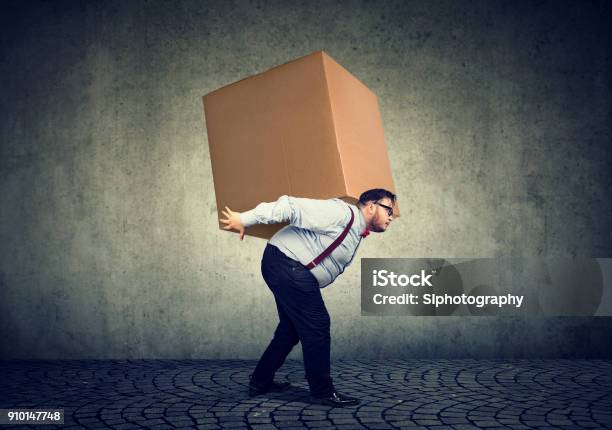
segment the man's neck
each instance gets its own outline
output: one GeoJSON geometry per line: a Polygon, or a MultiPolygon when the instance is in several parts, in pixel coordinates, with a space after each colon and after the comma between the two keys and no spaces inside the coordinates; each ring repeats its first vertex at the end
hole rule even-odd
{"type": "Polygon", "coordinates": [[[365,222],[365,229],[371,230],[370,219],[369,221],[367,215],[365,212],[365,207],[358,207],[362,215],[365,222]]]}

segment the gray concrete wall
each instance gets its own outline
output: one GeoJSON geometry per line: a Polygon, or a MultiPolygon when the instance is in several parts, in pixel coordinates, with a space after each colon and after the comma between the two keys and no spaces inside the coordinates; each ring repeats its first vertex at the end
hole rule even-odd
{"type": "Polygon", "coordinates": [[[410,2],[199,2],[114,1],[83,5],[73,2],[2,2],[0,214],[0,345],[2,358],[221,357],[256,358],[263,350],[276,323],[273,299],[258,272],[265,241],[248,237],[244,243],[217,228],[214,193],[201,96],[221,86],[322,48],[378,94],[390,157],[403,215],[385,235],[371,235],[360,249],[356,263],[323,294],[332,317],[333,357],[612,357],[610,318],[360,317],[359,257],[612,256],[611,132],[610,2],[410,2]]]}

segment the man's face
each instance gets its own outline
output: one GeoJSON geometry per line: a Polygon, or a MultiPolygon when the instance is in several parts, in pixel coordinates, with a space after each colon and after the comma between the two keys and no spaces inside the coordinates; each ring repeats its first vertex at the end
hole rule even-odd
{"type": "Polygon", "coordinates": [[[373,207],[374,213],[370,225],[370,230],[374,232],[384,232],[393,220],[393,215],[389,215],[387,207],[394,207],[392,202],[389,198],[385,198],[376,202],[372,202],[373,207]]]}

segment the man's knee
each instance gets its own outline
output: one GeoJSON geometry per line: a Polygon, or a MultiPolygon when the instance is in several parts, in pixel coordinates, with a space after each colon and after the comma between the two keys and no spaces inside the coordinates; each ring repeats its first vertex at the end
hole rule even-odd
{"type": "Polygon", "coordinates": [[[280,328],[277,328],[274,335],[274,339],[278,342],[281,342],[288,345],[295,346],[299,342],[299,338],[297,334],[293,331],[280,328]]]}
{"type": "Polygon", "coordinates": [[[310,329],[320,334],[327,332],[328,333],[330,332],[331,322],[329,314],[325,313],[326,314],[322,314],[311,320],[310,329]]]}
{"type": "Polygon", "coordinates": [[[303,342],[308,343],[329,343],[331,338],[330,333],[330,323],[328,319],[327,322],[322,321],[317,324],[313,324],[307,329],[302,331],[302,338],[303,342]]]}

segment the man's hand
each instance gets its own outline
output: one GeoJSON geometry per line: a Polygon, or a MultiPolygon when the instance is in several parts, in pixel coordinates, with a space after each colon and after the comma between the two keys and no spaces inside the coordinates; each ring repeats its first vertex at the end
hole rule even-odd
{"type": "Polygon", "coordinates": [[[240,234],[240,240],[243,240],[245,231],[245,228],[241,222],[240,217],[240,212],[235,212],[231,210],[226,206],[222,213],[227,219],[220,219],[219,221],[226,225],[222,229],[229,230],[237,230],[240,234]]]}

